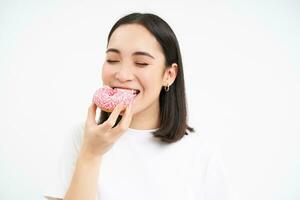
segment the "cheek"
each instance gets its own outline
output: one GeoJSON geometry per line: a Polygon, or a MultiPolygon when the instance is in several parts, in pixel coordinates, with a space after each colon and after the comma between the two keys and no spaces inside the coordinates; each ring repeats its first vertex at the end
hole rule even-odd
{"type": "Polygon", "coordinates": [[[107,83],[110,78],[113,74],[114,73],[112,69],[108,66],[104,64],[102,68],[102,79],[104,83],[107,83]]]}
{"type": "Polygon", "coordinates": [[[150,71],[145,71],[139,75],[139,78],[142,84],[146,90],[151,91],[157,93],[158,89],[160,92],[160,90],[162,83],[162,76],[160,72],[158,71],[152,70],[148,70],[150,71]]]}

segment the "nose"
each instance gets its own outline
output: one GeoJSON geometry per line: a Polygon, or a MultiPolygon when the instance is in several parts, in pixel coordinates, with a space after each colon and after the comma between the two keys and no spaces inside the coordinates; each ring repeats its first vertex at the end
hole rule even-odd
{"type": "Polygon", "coordinates": [[[121,82],[124,82],[129,81],[134,79],[134,76],[130,68],[130,67],[125,66],[121,66],[117,72],[116,71],[115,78],[117,79],[121,82]]]}

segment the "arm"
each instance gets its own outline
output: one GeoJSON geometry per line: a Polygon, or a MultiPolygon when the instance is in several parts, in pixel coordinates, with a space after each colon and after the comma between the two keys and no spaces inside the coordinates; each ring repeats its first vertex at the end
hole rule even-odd
{"type": "Polygon", "coordinates": [[[80,154],[77,161],[75,169],[70,186],[65,196],[64,200],[83,200],[81,199],[90,200],[96,200],[97,185],[99,170],[101,163],[101,157],[96,157],[96,158],[89,156],[84,153],[80,153],[80,154]]]}
{"type": "Polygon", "coordinates": [[[99,174],[99,170],[101,165],[102,156],[111,148],[114,143],[124,132],[128,128],[132,118],[131,108],[131,104],[127,107],[120,123],[115,127],[113,127],[116,122],[118,116],[123,109],[123,105],[119,104],[113,111],[107,120],[103,124],[99,125],[95,122],[96,108],[94,103],[90,106],[89,110],[84,132],[83,143],[80,149],[72,179],[69,187],[65,195],[64,200],[96,200],[98,178],[99,174]]]}

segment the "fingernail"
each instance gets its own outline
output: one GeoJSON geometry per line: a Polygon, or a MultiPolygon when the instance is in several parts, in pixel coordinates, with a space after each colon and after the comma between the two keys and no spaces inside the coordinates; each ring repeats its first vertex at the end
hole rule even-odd
{"type": "Polygon", "coordinates": [[[124,102],[120,102],[119,105],[123,110],[126,106],[124,102]]]}
{"type": "Polygon", "coordinates": [[[132,99],[130,103],[132,105],[135,101],[135,99],[132,99]]]}
{"type": "Polygon", "coordinates": [[[134,101],[131,101],[130,105],[129,103],[129,109],[131,113],[132,109],[132,108],[134,101]]]}

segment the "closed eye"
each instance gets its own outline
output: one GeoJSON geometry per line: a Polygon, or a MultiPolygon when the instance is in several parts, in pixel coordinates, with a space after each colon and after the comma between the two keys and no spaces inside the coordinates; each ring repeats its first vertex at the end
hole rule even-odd
{"type": "MultiPolygon", "coordinates": [[[[120,62],[119,60],[107,60],[107,62],[112,64],[120,62]]],[[[141,66],[146,66],[149,64],[147,63],[136,62],[135,64],[141,66]]]]}
{"type": "Polygon", "coordinates": [[[107,60],[108,63],[116,63],[120,61],[117,60],[107,60]]]}
{"type": "Polygon", "coordinates": [[[146,66],[149,64],[147,63],[136,63],[137,65],[146,66]]]}

